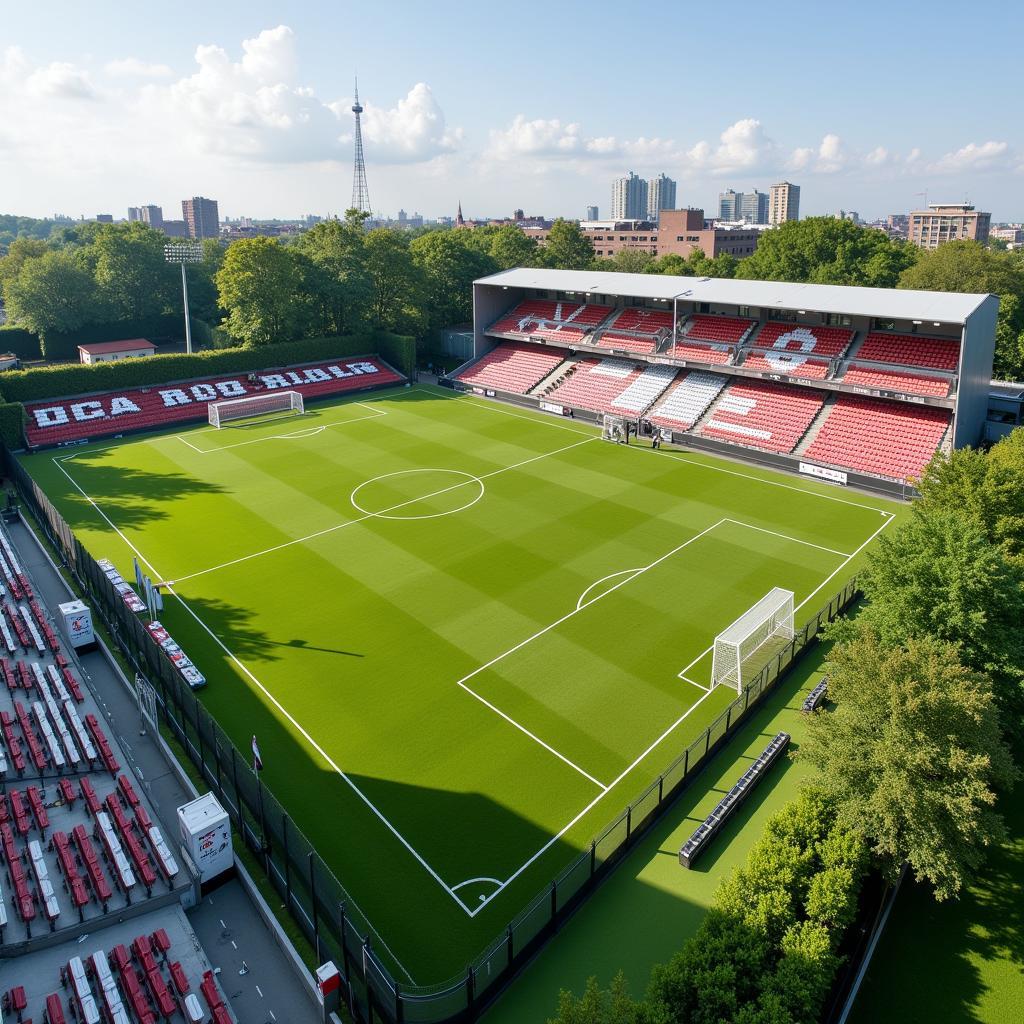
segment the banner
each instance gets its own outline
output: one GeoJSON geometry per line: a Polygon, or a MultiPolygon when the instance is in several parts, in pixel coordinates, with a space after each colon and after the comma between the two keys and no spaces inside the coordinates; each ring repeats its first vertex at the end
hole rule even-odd
{"type": "Polygon", "coordinates": [[[846,485],[848,481],[847,474],[841,471],[819,466],[812,464],[800,462],[799,467],[799,473],[817,477],[828,481],[846,485]]]}

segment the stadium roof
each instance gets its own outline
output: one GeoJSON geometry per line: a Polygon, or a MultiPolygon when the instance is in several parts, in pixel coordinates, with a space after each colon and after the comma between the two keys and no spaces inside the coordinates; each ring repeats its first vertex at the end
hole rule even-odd
{"type": "Polygon", "coordinates": [[[666,300],[677,298],[681,300],[852,315],[961,324],[987,299],[988,295],[814,284],[622,273],[524,268],[517,268],[479,279],[476,284],[666,300]]]}

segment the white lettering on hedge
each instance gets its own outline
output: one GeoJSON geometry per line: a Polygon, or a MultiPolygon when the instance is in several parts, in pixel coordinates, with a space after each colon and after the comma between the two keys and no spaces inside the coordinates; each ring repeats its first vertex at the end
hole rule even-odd
{"type": "Polygon", "coordinates": [[[169,408],[175,406],[192,404],[192,401],[184,391],[179,389],[161,390],[159,393],[163,401],[164,406],[169,408]]]}
{"type": "Polygon", "coordinates": [[[58,426],[68,423],[68,416],[66,410],[61,406],[55,406],[46,408],[34,409],[33,414],[36,420],[36,423],[39,428],[58,426]]]}
{"type": "Polygon", "coordinates": [[[83,421],[104,417],[104,411],[101,403],[97,401],[87,401],[72,404],[71,409],[72,414],[76,420],[83,421]]]}
{"type": "Polygon", "coordinates": [[[218,382],[214,385],[222,397],[239,397],[243,396],[247,393],[245,387],[237,380],[228,380],[224,381],[218,382]]]}
{"type": "Polygon", "coordinates": [[[133,401],[127,397],[119,396],[112,399],[111,403],[110,416],[116,416],[128,413],[137,413],[141,412],[140,407],[133,401]]]}
{"type": "Polygon", "coordinates": [[[205,383],[192,385],[190,390],[196,401],[205,402],[214,401],[217,397],[217,391],[211,384],[205,383]]]}

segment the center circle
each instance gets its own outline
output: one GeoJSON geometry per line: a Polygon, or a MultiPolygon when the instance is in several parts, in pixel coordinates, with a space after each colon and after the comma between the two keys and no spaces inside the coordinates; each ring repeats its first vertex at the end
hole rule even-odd
{"type": "Polygon", "coordinates": [[[429,519],[461,512],[475,504],[484,496],[485,485],[479,477],[460,471],[444,469],[415,469],[383,474],[363,482],[351,492],[350,501],[354,508],[364,515],[377,518],[397,520],[412,520],[429,519]],[[422,507],[422,503],[435,498],[442,504],[451,499],[451,506],[432,512],[418,512],[416,507],[422,507]]]}

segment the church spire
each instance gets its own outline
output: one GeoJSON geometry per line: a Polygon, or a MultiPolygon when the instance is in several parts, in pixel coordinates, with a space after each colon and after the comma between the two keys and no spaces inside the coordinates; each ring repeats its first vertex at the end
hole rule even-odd
{"type": "Polygon", "coordinates": [[[455,223],[455,226],[460,227],[465,226],[465,222],[462,211],[461,204],[461,199],[458,204],[457,215],[455,223]]]}

